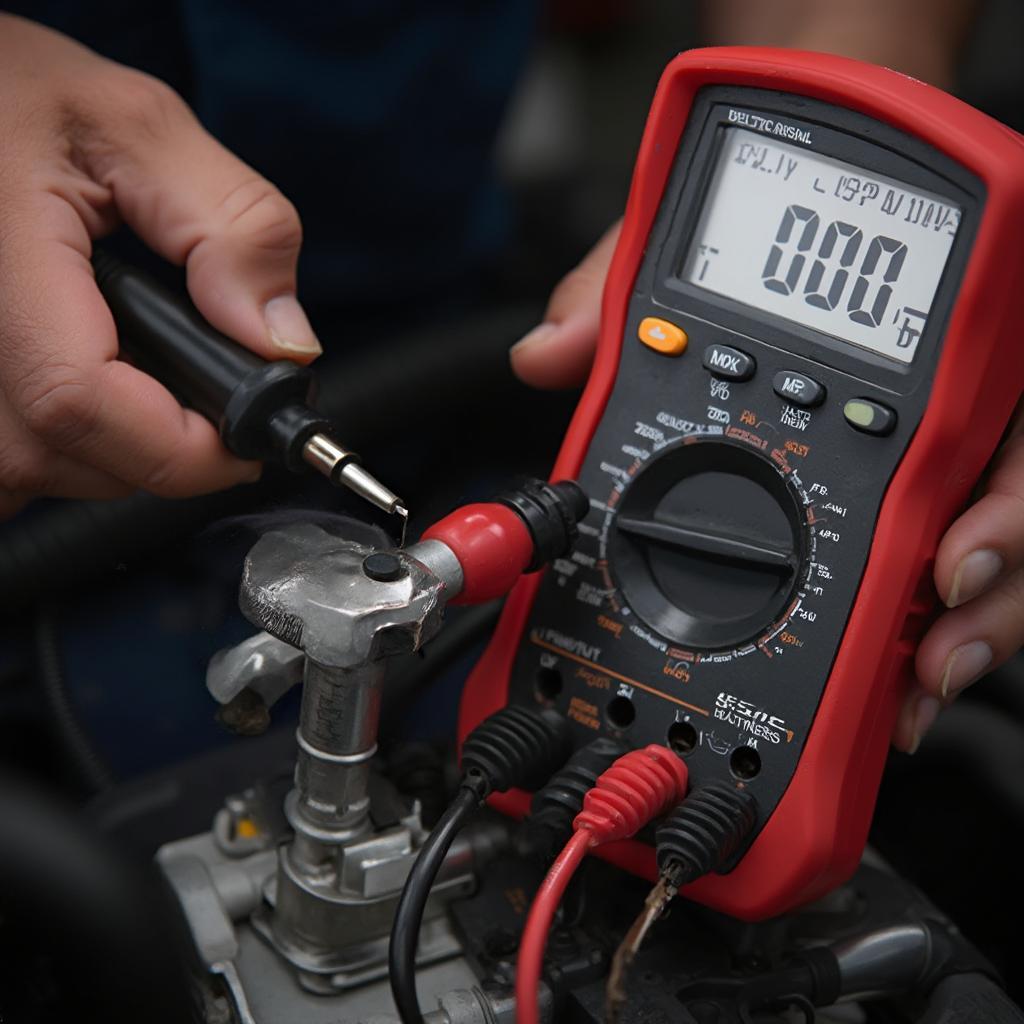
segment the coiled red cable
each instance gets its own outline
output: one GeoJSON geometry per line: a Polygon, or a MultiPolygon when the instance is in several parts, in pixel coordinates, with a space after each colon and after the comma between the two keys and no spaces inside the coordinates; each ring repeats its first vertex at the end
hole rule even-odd
{"type": "Polygon", "coordinates": [[[685,797],[688,775],[685,763],[665,746],[650,745],[625,754],[597,779],[594,788],[585,794],[583,808],[574,821],[575,832],[551,867],[534,899],[523,933],[517,967],[516,988],[516,1024],[539,1024],[538,992],[546,943],[557,908],[572,876],[590,848],[608,842],[631,837],[650,820],[666,812],[685,797]]]}

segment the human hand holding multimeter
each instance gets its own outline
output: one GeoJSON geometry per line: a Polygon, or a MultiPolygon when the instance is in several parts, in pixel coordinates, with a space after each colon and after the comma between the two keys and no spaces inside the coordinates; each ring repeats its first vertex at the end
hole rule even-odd
{"type": "MultiPolygon", "coordinates": [[[[1018,343],[1016,290],[1024,275],[1024,144],[1011,131],[935,89],[888,71],[840,58],[773,50],[721,49],[685,53],[666,70],[653,105],[605,292],[600,342],[589,382],[553,474],[577,477],[593,502],[574,556],[518,588],[464,696],[462,732],[502,703],[554,706],[571,720],[577,744],[608,733],[634,746],[665,742],[686,757],[693,786],[723,779],[756,795],[759,812],[749,847],[729,874],[707,876],[688,890],[696,899],[741,917],[765,917],[816,896],[847,875],[861,852],[888,743],[917,665],[937,690],[937,648],[973,625],[968,604],[920,643],[935,606],[933,572],[946,599],[969,533],[999,541],[1002,509],[974,507],[939,544],[999,444],[1024,385],[1024,350],[1018,343]]],[[[638,873],[653,875],[651,848],[635,843],[610,847],[608,857],[638,873]]],[[[498,801],[511,814],[525,813],[525,794],[498,801]]],[[[904,721],[896,733],[906,747],[911,733],[904,721]]],[[[1014,476],[1012,450],[999,473],[1014,476]]],[[[1003,549],[1008,572],[1017,552],[1003,549]]]]}

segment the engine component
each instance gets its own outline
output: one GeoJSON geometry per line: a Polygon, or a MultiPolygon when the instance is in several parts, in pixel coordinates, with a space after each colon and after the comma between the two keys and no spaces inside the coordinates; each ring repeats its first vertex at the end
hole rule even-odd
{"type": "MultiPolygon", "coordinates": [[[[291,832],[276,854],[276,870],[267,874],[267,856],[257,827],[242,816],[231,855],[251,854],[241,873],[251,880],[263,876],[256,904],[242,906],[242,916],[291,966],[306,989],[325,994],[372,981],[384,973],[387,940],[400,891],[425,837],[417,805],[401,807],[375,783],[372,772],[387,659],[418,650],[439,631],[445,606],[456,597],[478,600],[506,592],[524,570],[565,552],[588,505],[572,482],[551,486],[534,480],[505,498],[509,504],[487,503],[456,511],[407,550],[382,550],[358,527],[343,539],[311,523],[299,523],[265,533],[245,559],[239,599],[244,615],[265,631],[213,659],[207,685],[235,726],[251,732],[266,726],[268,707],[301,677],[303,687],[294,785],[283,806],[291,832]]],[[[546,720],[560,716],[515,710],[503,715],[492,745],[466,755],[470,776],[506,789],[513,782],[539,785],[564,757],[564,735],[546,720]]],[[[430,877],[438,879],[418,910],[427,924],[413,933],[414,965],[450,958],[460,948],[442,912],[446,901],[471,890],[475,881],[465,856],[449,842],[432,863],[430,877]]],[[[192,863],[182,868],[180,847],[161,857],[187,904],[191,888],[210,889],[192,863]]],[[[230,983],[237,972],[230,942],[214,941],[204,961],[230,983]]],[[[216,936],[234,935],[231,916],[223,899],[216,936]]],[[[206,911],[192,899],[197,929],[203,932],[206,911]]],[[[210,843],[197,836],[203,860],[210,862],[210,843]]]]}
{"type": "MultiPolygon", "coordinates": [[[[278,640],[298,648],[303,654],[303,691],[295,782],[284,808],[295,837],[281,849],[276,881],[267,891],[267,904],[254,915],[254,924],[299,971],[304,985],[333,989],[380,972],[398,890],[423,835],[416,811],[386,830],[374,830],[370,815],[370,762],[374,755],[386,656],[418,649],[439,627],[447,592],[458,593],[462,581],[459,564],[436,545],[403,552],[379,552],[333,536],[318,527],[306,524],[265,535],[248,554],[243,574],[239,602],[249,618],[278,640]]],[[[427,935],[419,953],[427,960],[450,955],[457,947],[443,926],[427,935]]],[[[429,910],[436,917],[444,898],[471,888],[473,878],[460,873],[442,880],[429,910]]]]}

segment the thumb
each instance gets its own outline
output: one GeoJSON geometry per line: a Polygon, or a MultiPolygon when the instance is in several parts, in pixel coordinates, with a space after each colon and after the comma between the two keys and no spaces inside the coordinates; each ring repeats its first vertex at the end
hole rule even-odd
{"type": "Polygon", "coordinates": [[[525,383],[542,388],[563,388],[577,386],[584,381],[591,365],[599,333],[602,295],[609,266],[621,229],[621,221],[615,223],[604,235],[578,266],[565,276],[552,293],[543,322],[513,346],[510,352],[511,368],[525,383]]]}
{"type": "Polygon", "coordinates": [[[267,359],[289,358],[305,363],[320,353],[321,347],[295,295],[295,270],[303,231],[295,208],[275,187],[214,140],[172,89],[145,75],[128,71],[113,112],[109,138],[94,164],[94,175],[110,189],[121,217],[152,248],[174,263],[186,266],[189,292],[199,311],[217,328],[267,359]]]}

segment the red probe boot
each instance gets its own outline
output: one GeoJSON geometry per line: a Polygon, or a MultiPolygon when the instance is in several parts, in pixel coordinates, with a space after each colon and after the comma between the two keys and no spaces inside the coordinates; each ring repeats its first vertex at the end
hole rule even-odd
{"type": "Polygon", "coordinates": [[[461,591],[450,603],[457,604],[481,603],[507,594],[523,574],[535,571],[570,550],[578,536],[577,524],[589,511],[589,499],[576,483],[568,481],[549,484],[539,480],[528,480],[519,488],[499,495],[491,502],[470,504],[457,509],[425,531],[419,542],[440,541],[450,549],[461,566],[463,579],[461,591]]]}

